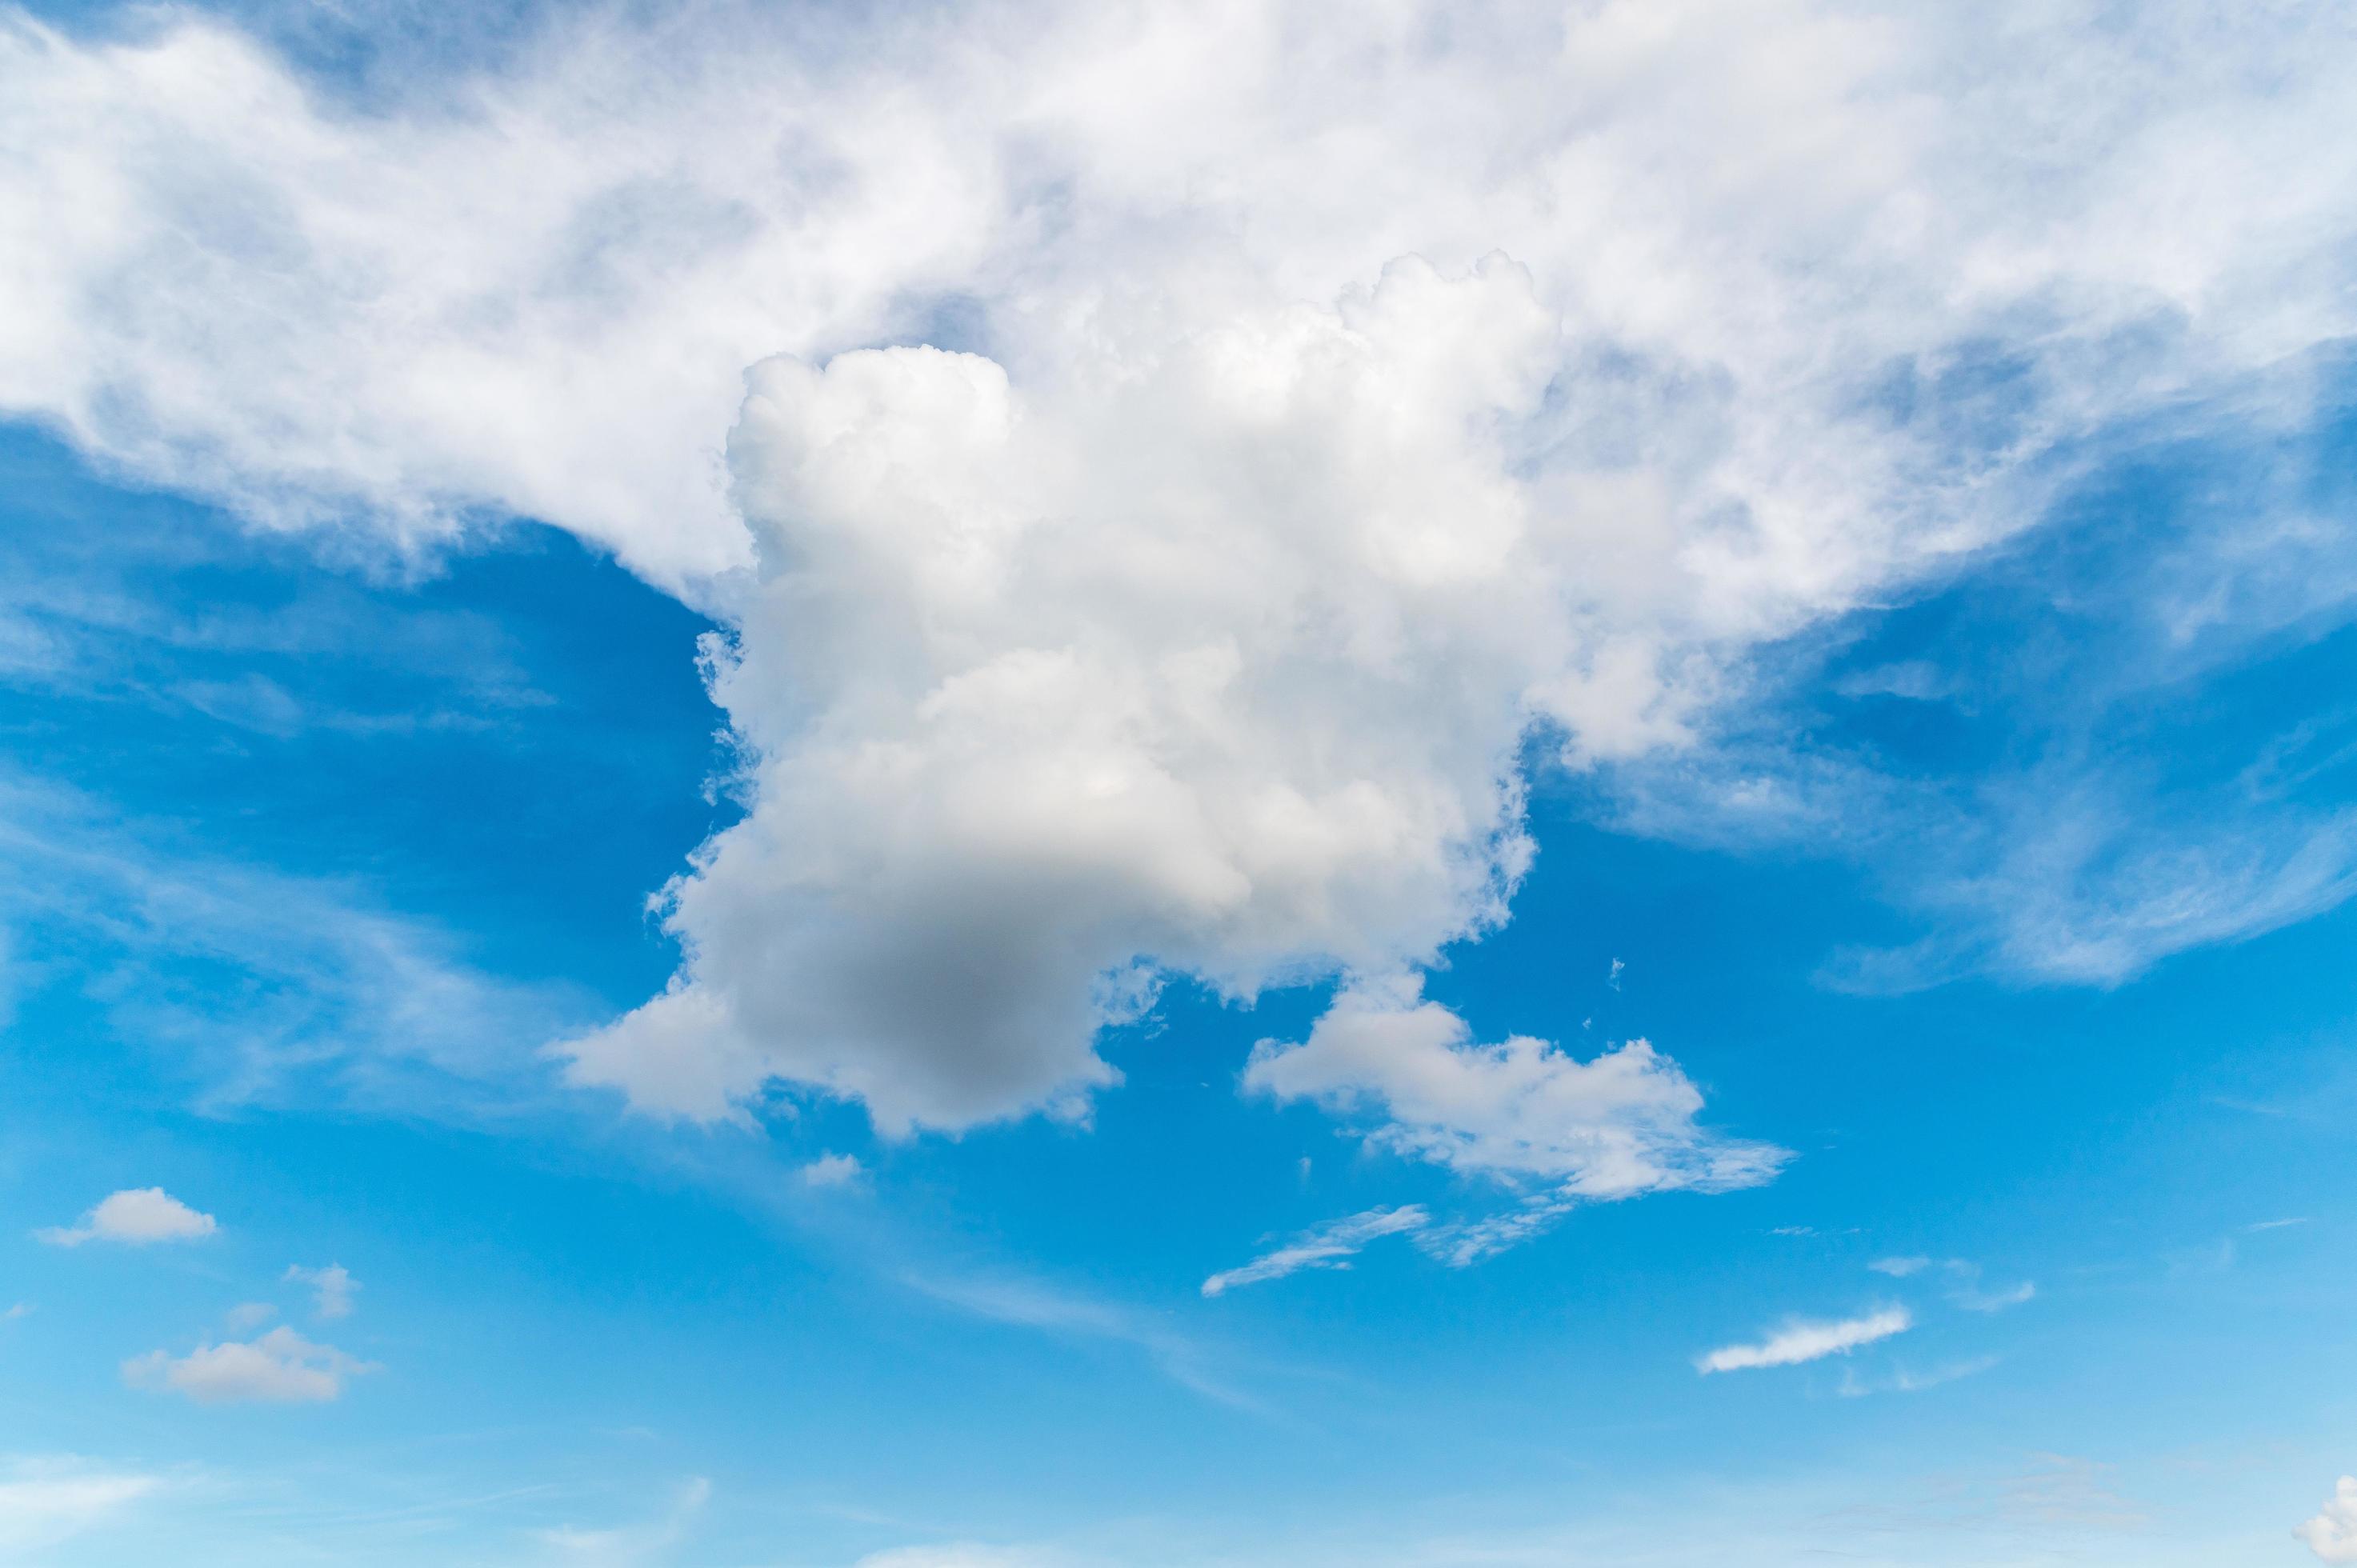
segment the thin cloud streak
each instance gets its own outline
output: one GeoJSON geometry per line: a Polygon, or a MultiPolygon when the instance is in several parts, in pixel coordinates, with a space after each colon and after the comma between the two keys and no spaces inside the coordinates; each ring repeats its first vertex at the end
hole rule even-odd
{"type": "Polygon", "coordinates": [[[1795,1321],[1756,1343],[1729,1345],[1706,1353],[1695,1360],[1696,1370],[1703,1375],[1801,1364],[1835,1355],[1846,1355],[1858,1348],[1904,1333],[1912,1326],[1912,1317],[1905,1308],[1892,1307],[1851,1319],[1826,1321],[1795,1321]]]}

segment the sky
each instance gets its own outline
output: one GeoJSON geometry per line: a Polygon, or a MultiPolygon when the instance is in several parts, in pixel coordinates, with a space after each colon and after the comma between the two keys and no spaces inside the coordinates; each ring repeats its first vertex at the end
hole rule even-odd
{"type": "Polygon", "coordinates": [[[449,1563],[463,1568],[1792,1568],[2357,1563],[2357,21],[2329,5],[1745,3],[598,5],[248,4],[0,8],[0,1560],[54,1568],[449,1563]]]}

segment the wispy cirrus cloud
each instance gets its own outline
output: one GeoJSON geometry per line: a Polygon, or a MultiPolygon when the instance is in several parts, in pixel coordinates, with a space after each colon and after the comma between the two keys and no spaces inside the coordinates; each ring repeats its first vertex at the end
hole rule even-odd
{"type": "Polygon", "coordinates": [[[1144,1313],[1037,1281],[1004,1275],[904,1274],[902,1283],[923,1296],[987,1320],[1032,1329],[1048,1335],[1130,1346],[1177,1383],[1210,1400],[1242,1410],[1265,1412],[1264,1402],[1238,1386],[1225,1360],[1207,1346],[1144,1313]]]}
{"type": "MultiPolygon", "coordinates": [[[[154,1050],[201,1102],[221,1107],[307,1095],[462,1114],[509,1107],[547,1095],[552,1085],[536,1047],[589,1005],[573,987],[509,980],[468,964],[451,934],[376,906],[363,887],[242,865],[178,847],[161,826],[147,835],[124,827],[100,802],[70,789],[0,774],[0,918],[24,933],[22,950],[56,972],[87,975],[115,1027],[154,1050]]],[[[127,1193],[110,1199],[154,1207],[156,1199],[127,1193]]]]}
{"type": "Polygon", "coordinates": [[[1913,1325],[1912,1316],[1903,1307],[1888,1307],[1853,1318],[1832,1320],[1796,1320],[1751,1343],[1732,1344],[1704,1353],[1694,1364],[1703,1375],[1796,1365],[1853,1351],[1908,1331],[1913,1325]]]}
{"type": "Polygon", "coordinates": [[[1281,1278],[1306,1270],[1348,1269],[1350,1262],[1368,1243],[1382,1237],[1415,1232],[1427,1226],[1430,1218],[1421,1206],[1410,1204],[1393,1208],[1380,1208],[1326,1222],[1236,1268],[1215,1273],[1202,1282],[1200,1294],[1213,1298],[1235,1288],[1281,1278]]]}

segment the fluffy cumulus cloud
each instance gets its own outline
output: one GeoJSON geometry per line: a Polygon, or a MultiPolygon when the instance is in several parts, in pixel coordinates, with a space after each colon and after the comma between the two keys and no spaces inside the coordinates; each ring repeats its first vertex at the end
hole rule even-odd
{"type": "Polygon", "coordinates": [[[1324,1224],[1234,1269],[1219,1272],[1203,1280],[1200,1294],[1212,1298],[1236,1287],[1279,1278],[1308,1269],[1348,1269],[1349,1260],[1377,1238],[1419,1230],[1428,1225],[1428,1213],[1420,1206],[1407,1205],[1395,1208],[1380,1208],[1324,1224]]]}
{"type": "Polygon", "coordinates": [[[213,1216],[197,1211],[159,1187],[118,1190],[93,1207],[73,1226],[46,1228],[36,1232],[37,1239],[52,1245],[74,1247],[95,1240],[136,1245],[198,1240],[213,1234],[219,1228],[213,1216]]]}
{"type": "Polygon", "coordinates": [[[1852,1352],[1860,1348],[1903,1333],[1912,1326],[1912,1317],[1905,1308],[1891,1307],[1847,1320],[1792,1322],[1756,1343],[1728,1345],[1707,1352],[1695,1360],[1697,1371],[1706,1374],[1794,1365],[1852,1352]]]}
{"type": "MultiPolygon", "coordinates": [[[[573,1074],[674,1117],[737,1115],[776,1079],[862,1100],[888,1133],[1049,1109],[1076,1115],[1113,1077],[1093,1039],[1180,972],[1235,997],[1307,976],[1399,974],[1499,921],[1533,850],[1522,829],[1525,758],[1587,763],[1686,745],[1759,645],[1883,594],[2029,523],[2084,445],[2158,407],[2195,413],[2231,386],[2241,419],[2296,418],[2303,385],[2275,368],[2352,328],[2349,29],[2328,14],[2064,4],[1878,7],[1784,0],[1743,10],[1653,0],[1485,8],[1221,4],[970,8],[909,26],[700,11],[649,39],[620,22],[548,36],[490,77],[351,111],[218,25],[166,16],[126,39],[78,42],[19,19],[0,29],[0,406],[46,420],[110,465],[222,499],[267,526],[334,526],[411,550],[500,513],[548,519],[722,617],[712,687],[747,746],[747,819],[704,847],[664,901],[685,962],[661,997],[568,1047],[573,1074]]],[[[1487,1108],[1468,1122],[1397,1114],[1397,1077],[1354,1085],[1435,1157],[1486,1162],[1527,1146],[1570,1185],[1622,1192],[1710,1167],[1661,1142],[1691,1089],[1648,1049],[1577,1065],[1520,1042],[1489,1049],[1422,1050],[1487,1108]],[[1632,1142],[1559,1136],[1553,1107],[1602,1091],[1634,1097],[1632,1142]]]]}
{"type": "Polygon", "coordinates": [[[2319,1513],[2298,1528],[2295,1533],[2323,1563],[2339,1564],[2357,1563],[2357,1477],[2342,1477],[2319,1513]]]}
{"type": "Polygon", "coordinates": [[[312,1342],[292,1329],[281,1326],[251,1341],[206,1344],[178,1359],[160,1349],[124,1362],[121,1371],[126,1383],[135,1388],[180,1393],[199,1403],[257,1402],[325,1402],[340,1397],[347,1378],[378,1369],[335,1348],[312,1342]]]}
{"type": "Polygon", "coordinates": [[[1767,1181],[1789,1155],[1780,1148],[1720,1137],[1696,1122],[1703,1098],[1684,1073],[1643,1040],[1633,1040],[1583,1061],[1550,1043],[1523,1036],[1483,1046],[1458,1014],[1421,996],[1419,982],[1405,979],[1346,989],[1297,1046],[1264,1041],[1255,1049],[1243,1077],[1247,1086],[1283,1100],[1310,1100],[1363,1122],[1369,1141],[1402,1154],[1509,1183],[1535,1177],[1568,1199],[1611,1200],[1664,1189],[1725,1190],[1767,1181]]]}

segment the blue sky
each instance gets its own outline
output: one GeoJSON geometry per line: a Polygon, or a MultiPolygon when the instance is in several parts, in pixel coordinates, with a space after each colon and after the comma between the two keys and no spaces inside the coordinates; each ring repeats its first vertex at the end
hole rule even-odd
{"type": "Polygon", "coordinates": [[[330,1563],[753,1568],[1162,1568],[1182,1564],[2190,1564],[2357,1562],[2357,527],[2350,28],[2320,7],[2223,20],[2193,7],[1375,9],[1350,21],[1241,3],[1120,9],[502,8],[459,25],[404,7],[52,8],[1,15],[0,635],[0,1557],[58,1567],[330,1563]]]}

